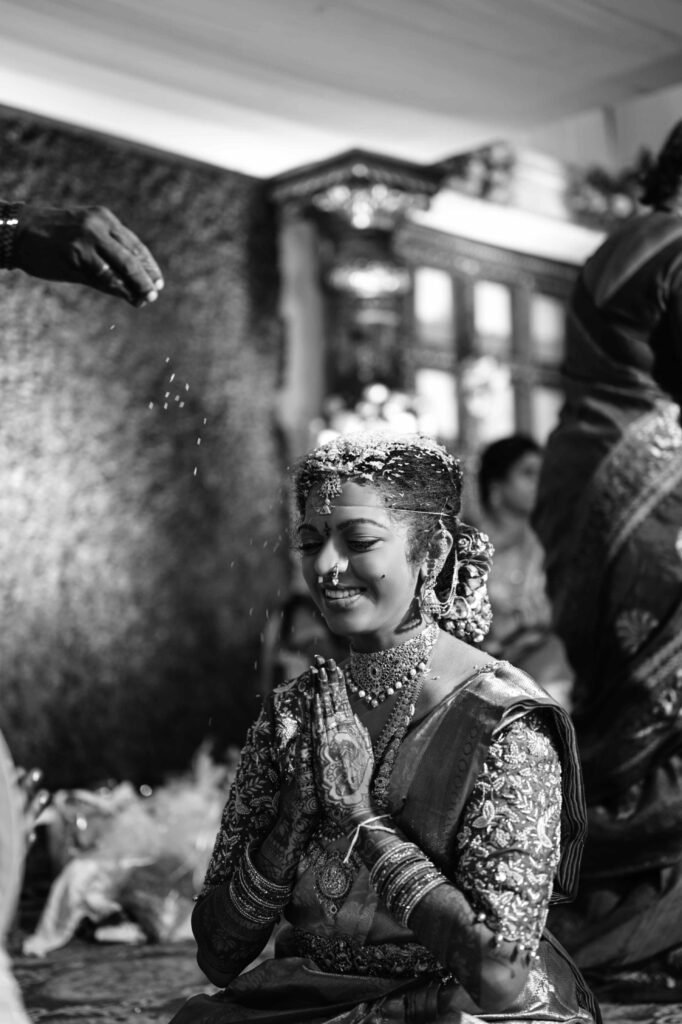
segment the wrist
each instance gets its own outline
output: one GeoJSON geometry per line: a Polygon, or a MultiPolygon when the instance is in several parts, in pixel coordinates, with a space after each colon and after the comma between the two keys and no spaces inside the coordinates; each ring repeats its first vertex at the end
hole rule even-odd
{"type": "Polygon", "coordinates": [[[0,269],[11,269],[17,266],[16,257],[16,246],[20,224],[20,214],[26,204],[20,202],[0,202],[0,269]]]}
{"type": "Polygon", "coordinates": [[[368,802],[357,806],[350,810],[343,817],[339,823],[346,832],[356,828],[364,822],[376,817],[382,813],[368,802]]]}

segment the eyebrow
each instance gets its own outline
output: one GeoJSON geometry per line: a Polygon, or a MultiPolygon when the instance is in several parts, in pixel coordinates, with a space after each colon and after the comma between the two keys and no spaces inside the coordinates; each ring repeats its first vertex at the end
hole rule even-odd
{"type": "MultiPolygon", "coordinates": [[[[337,528],[342,531],[356,525],[371,525],[383,530],[387,530],[387,525],[369,518],[353,519],[345,520],[338,524],[337,528]]],[[[319,532],[313,524],[303,523],[298,528],[299,533],[306,529],[319,532]]]]}

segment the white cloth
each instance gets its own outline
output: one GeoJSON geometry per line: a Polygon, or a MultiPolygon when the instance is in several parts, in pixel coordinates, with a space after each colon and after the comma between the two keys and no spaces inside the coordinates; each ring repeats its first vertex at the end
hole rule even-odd
{"type": "Polygon", "coordinates": [[[0,1021],[4,1024],[31,1024],[24,1008],[18,984],[13,976],[10,959],[5,950],[0,947],[0,1021]]]}

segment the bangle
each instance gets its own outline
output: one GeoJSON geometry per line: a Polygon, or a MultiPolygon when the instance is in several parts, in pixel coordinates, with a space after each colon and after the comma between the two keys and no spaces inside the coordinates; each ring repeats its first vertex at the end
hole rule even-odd
{"type": "Polygon", "coordinates": [[[427,894],[437,887],[447,883],[447,879],[423,853],[416,845],[410,842],[390,845],[379,857],[370,872],[370,882],[395,920],[407,929],[410,917],[416,907],[427,894]]]}
{"type": "Polygon", "coordinates": [[[0,269],[11,269],[15,266],[14,259],[14,252],[19,220],[18,214],[24,206],[24,202],[0,202],[0,269]]]}
{"type": "Polygon", "coordinates": [[[272,882],[259,872],[254,866],[248,846],[229,884],[229,894],[232,902],[239,914],[254,924],[262,925],[271,924],[279,918],[291,895],[292,886],[272,882]]]}

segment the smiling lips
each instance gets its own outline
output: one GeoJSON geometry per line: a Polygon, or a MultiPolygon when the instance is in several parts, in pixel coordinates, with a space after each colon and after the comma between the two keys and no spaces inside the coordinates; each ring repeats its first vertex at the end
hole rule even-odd
{"type": "Polygon", "coordinates": [[[347,601],[358,596],[363,592],[361,588],[342,587],[338,586],[333,588],[325,587],[322,592],[326,601],[330,603],[334,603],[347,601]]]}

